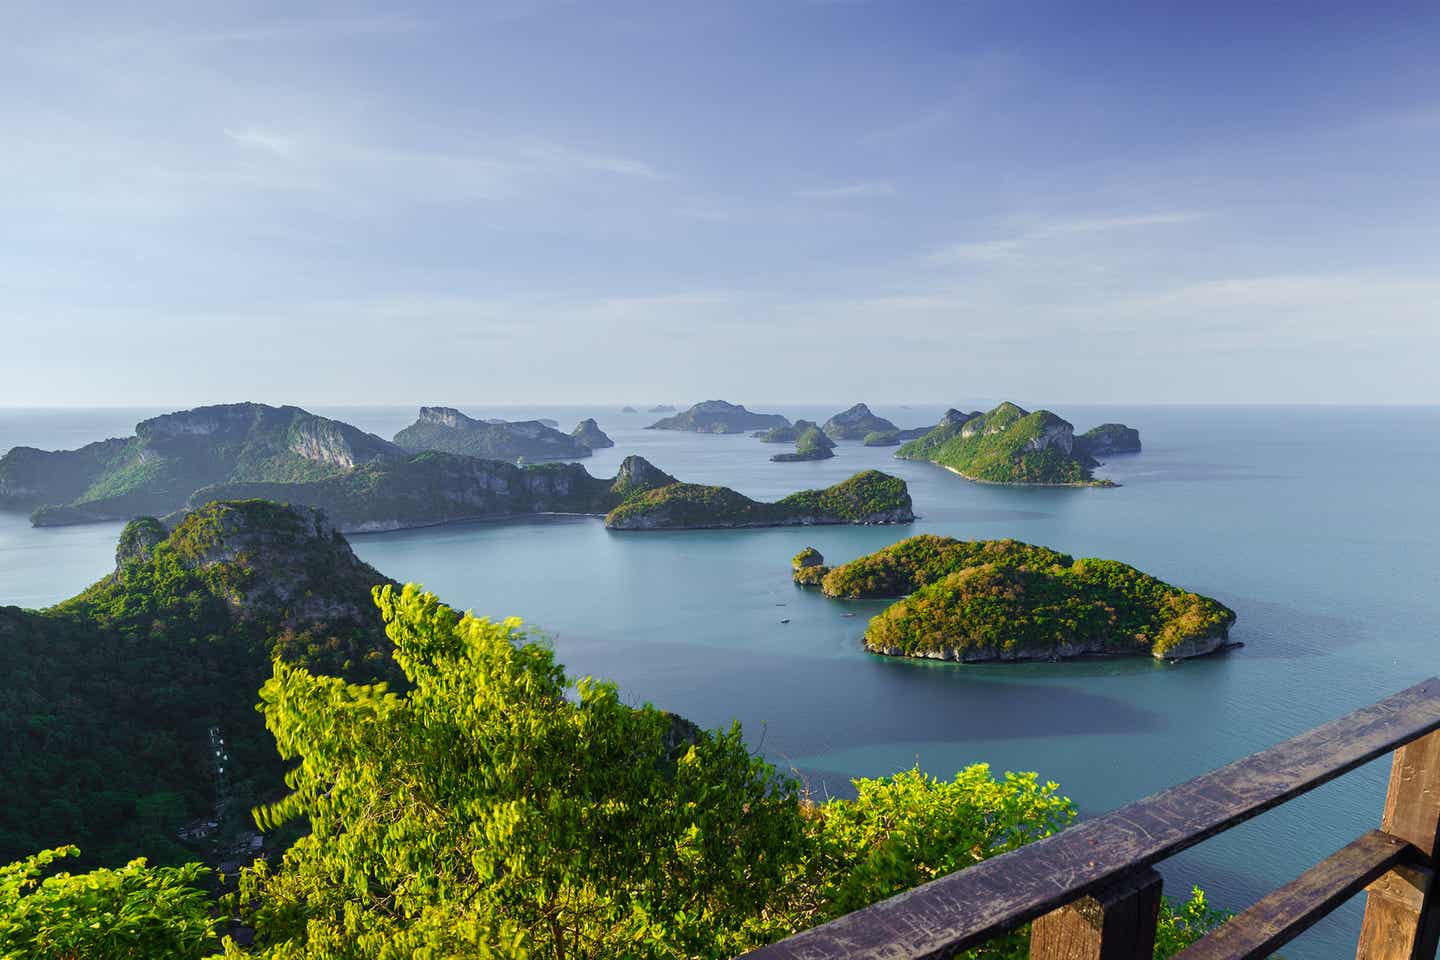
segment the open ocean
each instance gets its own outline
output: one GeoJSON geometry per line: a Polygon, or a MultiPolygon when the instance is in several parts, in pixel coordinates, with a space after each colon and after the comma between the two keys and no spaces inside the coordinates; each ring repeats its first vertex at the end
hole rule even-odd
{"type": "MultiPolygon", "coordinates": [[[[474,416],[551,417],[568,432],[581,417],[595,416],[617,445],[584,462],[592,474],[610,476],[624,455],[636,452],[682,480],[722,484],[767,500],[876,466],[906,479],[920,520],[913,526],[611,534],[589,517],[469,524],[351,537],[358,554],[389,576],[422,583],[452,605],[495,617],[517,615],[550,637],[570,672],[612,678],[633,702],[649,701],[712,728],[739,719],[753,748],[805,778],[818,795],[847,793],[849,777],[881,775],[917,764],[942,778],[975,761],[999,770],[1038,770],[1092,815],[1187,779],[1440,673],[1440,408],[1169,406],[1050,406],[1081,430],[1112,420],[1140,428],[1144,453],[1114,458],[1099,472],[1122,485],[1113,489],[1021,489],[973,484],[932,465],[891,460],[892,449],[842,443],[834,460],[774,465],[767,458],[781,448],[741,436],[704,436],[641,429],[658,415],[618,413],[622,403],[584,407],[457,406],[474,416]],[[1139,659],[985,666],[893,661],[863,653],[858,640],[875,603],[828,601],[789,584],[789,557],[812,544],[834,565],[921,531],[972,539],[1011,537],[1082,555],[1117,559],[1234,607],[1239,650],[1172,666],[1139,659]]],[[[1171,896],[1200,883],[1218,906],[1241,908],[1379,822],[1387,758],[1183,854],[1162,868],[1171,896]]],[[[0,604],[42,607],[72,595],[110,570],[119,523],[33,530],[23,514],[0,512],[0,604]]],[[[164,410],[0,408],[0,452],[20,443],[54,450],[131,432],[136,421],[164,410]]],[[[1359,924],[1359,898],[1284,950],[1288,958],[1331,957],[1351,952],[1359,924]]],[[[414,407],[308,407],[388,437],[415,417],[414,407]]],[[[935,423],[944,407],[871,404],[903,428],[935,423]]],[[[843,407],[755,404],[750,409],[821,420],[843,407]]]]}

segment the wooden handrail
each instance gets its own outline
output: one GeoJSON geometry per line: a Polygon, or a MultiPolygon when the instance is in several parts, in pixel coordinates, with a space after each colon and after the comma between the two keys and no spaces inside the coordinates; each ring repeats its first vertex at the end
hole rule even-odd
{"type": "MultiPolygon", "coordinates": [[[[914,960],[947,957],[1035,919],[1088,903],[1086,922],[1098,929],[1109,907],[1102,896],[1158,862],[1392,751],[1397,753],[1383,828],[1413,849],[1422,863],[1432,867],[1440,821],[1440,734],[1440,679],[1431,678],[1395,695],[1263,751],[1002,856],[987,860],[746,955],[751,960],[914,960]]],[[[1386,950],[1359,954],[1365,958],[1420,957],[1429,936],[1440,936],[1440,910],[1429,911],[1428,881],[1420,903],[1404,891],[1385,901],[1399,914],[1367,917],[1367,927],[1391,929],[1396,917],[1417,928],[1409,954],[1386,950]]],[[[1044,956],[1129,957],[1131,952],[1056,947],[1044,956]]],[[[1146,921],[1129,899],[1115,906],[1139,917],[1153,944],[1154,917],[1146,921]]],[[[1248,956],[1244,953],[1210,952],[1205,957],[1248,956]]],[[[1364,848],[1373,854],[1374,840],[1364,848]]]]}

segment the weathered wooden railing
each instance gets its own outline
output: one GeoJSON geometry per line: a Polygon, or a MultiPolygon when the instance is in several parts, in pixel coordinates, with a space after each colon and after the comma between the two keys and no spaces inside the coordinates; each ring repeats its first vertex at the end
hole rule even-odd
{"type": "Polygon", "coordinates": [[[1380,830],[1371,830],[1179,954],[1185,960],[1267,957],[1362,889],[1369,892],[1356,955],[1359,960],[1428,960],[1435,956],[1440,919],[1435,882],[1440,805],[1440,679],[1432,678],[1378,703],[1224,767],[1010,853],[983,862],[746,955],[749,960],[910,960],[948,957],[1032,920],[1031,960],[1150,960],[1162,886],[1152,865],[1394,750],[1394,759],[1380,830]]]}

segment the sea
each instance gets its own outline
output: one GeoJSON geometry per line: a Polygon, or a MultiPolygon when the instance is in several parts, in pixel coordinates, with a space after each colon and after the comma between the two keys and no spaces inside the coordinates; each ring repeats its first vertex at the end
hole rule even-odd
{"type": "MultiPolygon", "coordinates": [[[[892,459],[893,449],[842,443],[830,461],[771,463],[776,447],[750,438],[645,430],[658,413],[621,413],[625,400],[576,407],[455,404],[475,417],[554,418],[565,431],[593,416],[617,444],[583,462],[593,475],[611,476],[624,456],[637,453],[682,480],[726,485],[763,500],[833,483],[865,468],[878,468],[906,479],[918,518],[913,526],[609,533],[597,518],[540,518],[519,522],[478,522],[351,537],[356,553],[392,578],[420,583],[453,606],[491,617],[520,616],[572,672],[614,680],[627,700],[673,710],[708,728],[740,722],[753,749],[802,780],[815,798],[851,795],[851,778],[880,776],[916,766],[941,778],[978,762],[1000,771],[1039,771],[1090,817],[1208,771],[1440,673],[1440,408],[1313,406],[1095,406],[1045,403],[1081,430],[1118,421],[1141,430],[1143,453],[1113,457],[1098,471],[1114,488],[1018,488],[975,484],[935,466],[892,459]],[[1229,605],[1238,612],[1232,652],[1175,664],[1138,659],[971,665],[886,659],[863,652],[859,638],[877,602],[834,602],[791,586],[788,560],[807,545],[836,565],[921,531],[963,538],[1015,538],[1079,555],[1116,559],[1229,605]]],[[[1379,822],[1389,761],[1382,759],[1164,863],[1166,893],[1179,898],[1199,884],[1213,905],[1240,910],[1379,822]]],[[[42,608],[74,594],[111,570],[118,523],[36,530],[22,514],[0,512],[0,603],[42,608]]],[[[162,409],[0,409],[0,451],[22,444],[57,450],[132,432],[134,423],[162,409]]],[[[1285,949],[1287,958],[1329,958],[1353,952],[1362,896],[1285,949]]],[[[309,407],[388,438],[415,418],[415,407],[309,407]]],[[[935,423],[947,406],[987,409],[998,397],[930,405],[870,404],[903,428],[935,423]]],[[[753,404],[751,409],[822,421],[846,404],[753,404]]]]}

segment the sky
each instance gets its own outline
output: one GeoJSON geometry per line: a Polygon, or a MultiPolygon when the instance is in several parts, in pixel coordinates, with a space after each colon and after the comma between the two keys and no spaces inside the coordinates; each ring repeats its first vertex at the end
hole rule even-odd
{"type": "Polygon", "coordinates": [[[245,4],[14,4],[0,41],[0,404],[409,403],[919,401],[988,395],[1080,402],[1440,403],[1440,4],[1417,3],[806,0],[245,4]]]}

